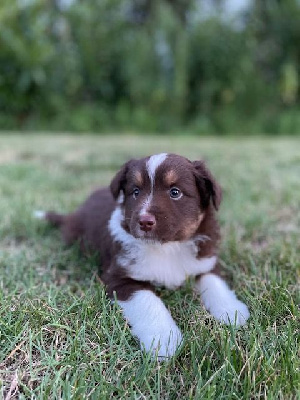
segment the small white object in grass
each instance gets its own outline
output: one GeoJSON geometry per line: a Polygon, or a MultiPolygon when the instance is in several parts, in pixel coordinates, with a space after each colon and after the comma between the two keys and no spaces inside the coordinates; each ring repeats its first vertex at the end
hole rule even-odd
{"type": "Polygon", "coordinates": [[[46,212],[41,210],[36,210],[33,212],[33,216],[34,218],[42,220],[46,218],[46,212]]]}

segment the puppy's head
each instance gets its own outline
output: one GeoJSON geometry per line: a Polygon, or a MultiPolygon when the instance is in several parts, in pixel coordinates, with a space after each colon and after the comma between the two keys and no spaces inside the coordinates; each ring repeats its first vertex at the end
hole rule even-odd
{"type": "Polygon", "coordinates": [[[211,207],[218,209],[221,199],[221,190],[203,161],[192,162],[185,158],[177,155],[164,153],[138,160],[131,160],[123,166],[111,182],[111,190],[114,197],[118,202],[123,212],[124,218],[124,228],[132,235],[137,238],[165,243],[171,241],[182,241],[190,239],[196,234],[207,209],[211,207]]]}

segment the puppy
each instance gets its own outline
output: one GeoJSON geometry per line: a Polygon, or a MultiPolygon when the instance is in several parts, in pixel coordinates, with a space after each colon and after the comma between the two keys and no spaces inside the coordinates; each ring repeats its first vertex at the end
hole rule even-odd
{"type": "Polygon", "coordinates": [[[215,216],[221,201],[221,189],[202,160],[193,162],[179,155],[163,153],[138,160],[131,160],[124,165],[113,179],[109,188],[100,189],[94,192],[77,211],[67,215],[63,215],[52,212],[37,212],[36,216],[47,220],[61,229],[64,240],[68,245],[78,241],[83,252],[98,252],[101,259],[101,276],[110,298],[116,299],[131,327],[132,332],[139,340],[143,349],[156,353],[161,358],[172,357],[182,340],[182,335],[168,310],[155,292],[154,286],[161,285],[173,290],[182,285],[188,276],[195,276],[195,288],[201,298],[203,305],[217,320],[229,324],[243,325],[250,315],[247,306],[240,301],[218,274],[217,259],[218,242],[220,237],[219,226],[215,216]]]}

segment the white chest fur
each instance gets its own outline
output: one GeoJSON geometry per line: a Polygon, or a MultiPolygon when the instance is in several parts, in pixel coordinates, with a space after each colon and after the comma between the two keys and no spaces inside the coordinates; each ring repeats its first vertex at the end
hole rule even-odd
{"type": "Polygon", "coordinates": [[[193,241],[179,242],[172,242],[163,244],[148,242],[135,238],[124,230],[121,225],[123,216],[119,207],[113,213],[109,222],[109,229],[113,238],[122,244],[122,252],[118,257],[118,263],[128,271],[130,277],[137,280],[146,281],[172,288],[180,286],[188,276],[193,276],[211,271],[216,263],[216,256],[206,258],[196,259],[197,249],[193,241]]]}

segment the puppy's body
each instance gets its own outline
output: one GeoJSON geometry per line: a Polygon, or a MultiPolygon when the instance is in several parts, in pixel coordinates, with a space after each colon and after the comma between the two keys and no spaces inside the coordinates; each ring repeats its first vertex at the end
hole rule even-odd
{"type": "Polygon", "coordinates": [[[147,351],[157,349],[159,357],[166,357],[174,354],[182,339],[180,331],[165,306],[154,292],[154,285],[162,285],[168,288],[175,288],[181,285],[188,276],[196,276],[196,288],[200,293],[205,307],[220,321],[239,324],[243,324],[249,316],[248,308],[237,299],[235,295],[217,274],[217,253],[219,237],[219,226],[215,217],[215,211],[219,206],[221,199],[221,190],[203,162],[193,162],[176,155],[160,154],[140,160],[132,160],[125,164],[112,181],[110,189],[100,189],[93,193],[79,209],[73,213],[65,216],[50,212],[45,214],[45,218],[61,228],[65,242],[70,244],[78,240],[83,251],[99,252],[101,259],[101,276],[110,297],[116,296],[119,303],[135,334],[147,351]]]}

